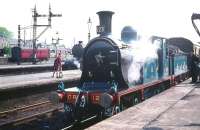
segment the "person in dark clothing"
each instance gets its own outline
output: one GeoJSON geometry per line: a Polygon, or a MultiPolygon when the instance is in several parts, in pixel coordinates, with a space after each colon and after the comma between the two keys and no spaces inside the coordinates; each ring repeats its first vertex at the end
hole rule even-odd
{"type": "Polygon", "coordinates": [[[191,56],[191,67],[190,65],[191,69],[192,83],[195,83],[197,81],[197,77],[199,72],[198,64],[199,62],[199,58],[195,55],[194,54],[192,51],[191,56]]]}
{"type": "Polygon", "coordinates": [[[62,71],[61,57],[61,56],[60,52],[59,54],[55,60],[54,62],[54,66],[53,70],[54,68],[53,72],[53,76],[51,77],[54,77],[55,72],[56,74],[57,79],[58,78],[61,77],[62,71]],[[59,73],[59,74],[58,75],[58,73],[59,73]]]}

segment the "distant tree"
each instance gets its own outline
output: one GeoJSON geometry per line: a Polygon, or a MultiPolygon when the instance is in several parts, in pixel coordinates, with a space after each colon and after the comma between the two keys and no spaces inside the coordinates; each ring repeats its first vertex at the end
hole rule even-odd
{"type": "Polygon", "coordinates": [[[9,58],[11,55],[11,48],[9,47],[5,47],[3,48],[4,54],[6,54],[9,58]]]}
{"type": "Polygon", "coordinates": [[[13,37],[13,33],[11,31],[7,30],[8,29],[4,27],[0,27],[0,36],[3,37],[8,38],[9,39],[13,37]]]}

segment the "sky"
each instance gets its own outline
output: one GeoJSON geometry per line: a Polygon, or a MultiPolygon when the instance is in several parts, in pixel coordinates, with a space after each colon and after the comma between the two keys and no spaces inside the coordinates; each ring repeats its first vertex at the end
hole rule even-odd
{"type": "MultiPolygon", "coordinates": [[[[118,39],[120,39],[121,30],[122,30],[124,26],[130,25],[135,29],[142,35],[155,35],[169,38],[170,37],[184,37],[196,42],[200,41],[200,38],[195,31],[192,25],[191,21],[191,17],[192,13],[200,13],[200,0],[5,0],[1,0],[0,11],[0,26],[6,27],[9,30],[13,32],[15,38],[17,38],[17,27],[19,24],[23,27],[25,26],[29,26],[33,24],[32,14],[32,10],[36,4],[38,14],[48,14],[49,2],[51,5],[52,13],[58,14],[62,14],[62,17],[52,18],[52,27],[46,31],[44,35],[39,38],[39,41],[47,41],[47,43],[51,43],[52,37],[57,38],[57,37],[61,38],[60,44],[63,44],[68,47],[71,47],[80,40],[87,44],[88,40],[88,27],[87,23],[90,16],[92,22],[91,33],[91,38],[97,37],[96,30],[96,26],[99,25],[99,20],[96,12],[106,10],[115,12],[112,19],[112,35],[118,39]]],[[[33,31],[29,28],[26,32],[26,39],[30,39],[33,31]]],[[[48,20],[43,18],[38,18],[38,24],[46,24],[48,20]]],[[[38,31],[39,34],[44,28],[41,27],[38,31]]]]}

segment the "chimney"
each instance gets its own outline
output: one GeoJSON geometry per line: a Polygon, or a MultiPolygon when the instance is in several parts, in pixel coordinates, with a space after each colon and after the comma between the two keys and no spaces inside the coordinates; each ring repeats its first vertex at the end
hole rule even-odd
{"type": "Polygon", "coordinates": [[[111,11],[101,11],[96,13],[100,16],[99,17],[100,24],[101,25],[97,26],[97,33],[101,35],[99,36],[106,36],[111,34],[111,29],[112,19],[112,15],[115,13],[111,11]]]}

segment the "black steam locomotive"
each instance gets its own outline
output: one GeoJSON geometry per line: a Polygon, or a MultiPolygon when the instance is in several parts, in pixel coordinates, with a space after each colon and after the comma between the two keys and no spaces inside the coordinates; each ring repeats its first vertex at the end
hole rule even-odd
{"type": "Polygon", "coordinates": [[[90,41],[84,49],[82,65],[83,65],[81,78],[78,86],[76,87],[64,89],[63,85],[59,85],[58,94],[60,98],[60,101],[64,103],[64,107],[66,114],[74,120],[78,120],[79,121],[95,115],[100,117],[105,116],[110,116],[144,100],[152,96],[189,77],[187,61],[187,55],[175,46],[167,44],[168,39],[161,37],[153,36],[143,41],[141,37],[139,37],[136,31],[129,26],[126,26],[122,31],[121,36],[121,40],[116,40],[112,38],[111,31],[111,21],[113,12],[107,11],[102,11],[97,13],[100,19],[100,26],[97,27],[97,30],[100,35],[90,41]]]}

